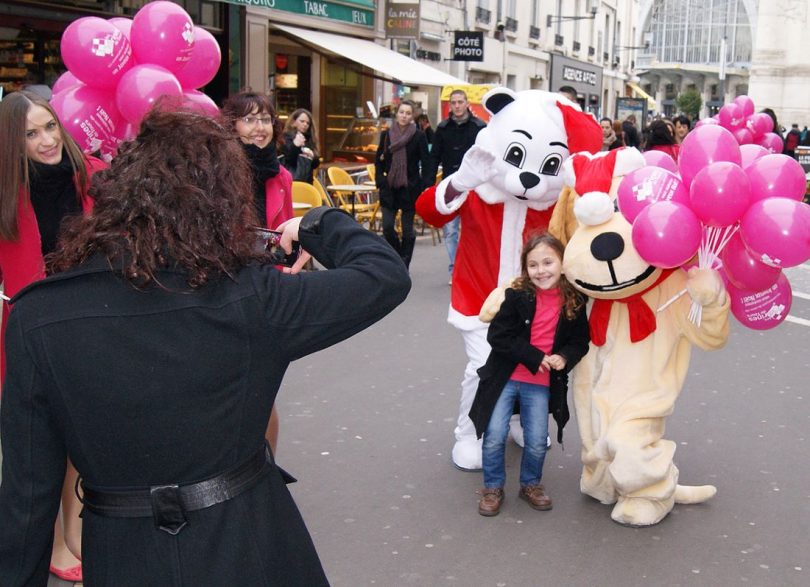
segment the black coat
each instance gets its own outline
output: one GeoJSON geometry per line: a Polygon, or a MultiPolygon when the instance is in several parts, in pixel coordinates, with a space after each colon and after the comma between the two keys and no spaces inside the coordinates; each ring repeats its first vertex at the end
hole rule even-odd
{"type": "Polygon", "coordinates": [[[459,169],[464,155],[475,142],[478,132],[486,127],[486,123],[471,113],[469,117],[465,122],[459,124],[450,117],[441,121],[436,129],[430,153],[430,168],[425,176],[430,185],[435,182],[438,166],[442,166],[443,177],[447,177],[459,169]]]}
{"type": "MultiPolygon", "coordinates": [[[[168,270],[156,275],[162,286],[137,290],[110,269],[105,259],[96,257],[81,266],[31,285],[16,297],[7,332],[8,369],[2,399],[3,472],[0,499],[0,586],[43,586],[47,583],[52,535],[68,456],[89,486],[117,488],[189,483],[210,478],[245,461],[262,445],[269,415],[288,363],[352,336],[385,316],[405,299],[411,283],[402,260],[384,241],[338,210],[319,208],[309,213],[320,220],[308,231],[301,229],[301,245],[331,270],[287,275],[268,265],[252,265],[193,291],[187,287],[184,273],[168,270]]],[[[83,511],[83,568],[86,587],[267,586],[319,586],[328,584],[304,523],[276,467],[255,486],[229,501],[187,514],[189,523],[176,537],[157,529],[152,518],[110,518],[83,511]]]]}
{"type": "MultiPolygon", "coordinates": [[[[299,159],[301,156],[301,147],[297,147],[294,142],[295,133],[286,133],[284,137],[284,143],[281,148],[281,164],[289,171],[295,180],[302,181],[313,184],[311,171],[317,168],[320,164],[320,158],[316,155],[309,163],[309,172],[302,174],[306,177],[296,177],[299,159]]],[[[305,146],[315,151],[316,147],[311,142],[308,138],[305,146]]]]}
{"type": "Polygon", "coordinates": [[[407,188],[393,189],[388,185],[387,175],[391,167],[392,155],[388,130],[382,132],[375,159],[375,174],[376,184],[378,188],[381,205],[388,208],[408,210],[414,209],[416,200],[426,186],[423,174],[427,169],[429,164],[429,153],[424,132],[418,129],[405,146],[407,169],[408,184],[407,188]]]}
{"type": "MultiPolygon", "coordinates": [[[[536,373],[545,355],[542,351],[530,343],[531,326],[536,310],[535,296],[525,291],[508,288],[505,293],[505,300],[489,327],[487,339],[492,348],[485,365],[478,370],[480,381],[469,415],[475,426],[479,438],[484,434],[499,396],[518,364],[523,364],[531,373],[536,373]]],[[[562,443],[562,430],[570,417],[567,402],[568,373],[588,351],[590,338],[584,303],[573,319],[568,319],[562,309],[555,333],[551,353],[565,357],[566,366],[563,371],[551,370],[549,410],[558,425],[557,441],[562,443]]]]}

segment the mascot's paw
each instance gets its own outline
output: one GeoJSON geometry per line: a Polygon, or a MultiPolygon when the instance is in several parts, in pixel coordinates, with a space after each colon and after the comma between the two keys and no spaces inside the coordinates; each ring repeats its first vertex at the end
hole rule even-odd
{"type": "Polygon", "coordinates": [[[611,517],[614,521],[622,525],[633,527],[643,527],[655,525],[664,519],[673,508],[674,502],[672,498],[664,501],[653,499],[635,497],[620,497],[612,510],[611,517]]]}
{"type": "Polygon", "coordinates": [[[459,168],[451,177],[450,182],[455,189],[461,192],[472,190],[490,181],[497,174],[497,168],[496,163],[498,158],[495,154],[476,144],[471,147],[464,155],[462,162],[459,168]]]}
{"type": "Polygon", "coordinates": [[[452,459],[455,466],[460,469],[466,471],[480,471],[482,468],[482,441],[474,437],[468,438],[464,438],[457,440],[452,450],[452,459]]]}
{"type": "Polygon", "coordinates": [[[682,504],[696,504],[706,502],[717,494],[717,488],[711,485],[695,486],[689,486],[677,485],[676,490],[674,495],[675,503],[682,504]]]}
{"type": "Polygon", "coordinates": [[[513,414],[510,419],[509,426],[509,435],[512,440],[520,447],[524,447],[523,429],[520,423],[520,414],[513,414]]]}
{"type": "Polygon", "coordinates": [[[719,273],[715,270],[707,268],[698,268],[694,267],[689,270],[686,285],[687,290],[692,300],[703,306],[723,302],[726,291],[719,273]]]}
{"type": "Polygon", "coordinates": [[[517,276],[505,284],[495,288],[488,296],[483,303],[479,315],[479,320],[485,323],[491,322],[497,314],[505,298],[505,290],[510,287],[514,288],[519,278],[517,276]]]}

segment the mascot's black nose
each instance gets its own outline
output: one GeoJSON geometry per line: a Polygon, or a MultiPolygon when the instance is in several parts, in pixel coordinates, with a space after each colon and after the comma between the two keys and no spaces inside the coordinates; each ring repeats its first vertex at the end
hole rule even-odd
{"type": "Polygon", "coordinates": [[[623,239],[618,233],[612,232],[608,232],[599,235],[593,240],[590,247],[592,255],[598,260],[607,262],[612,261],[619,257],[623,253],[624,247],[624,243],[623,239]]]}
{"type": "Polygon", "coordinates": [[[530,189],[539,184],[540,180],[538,176],[533,173],[527,172],[521,172],[519,178],[521,183],[526,189],[530,189]]]}

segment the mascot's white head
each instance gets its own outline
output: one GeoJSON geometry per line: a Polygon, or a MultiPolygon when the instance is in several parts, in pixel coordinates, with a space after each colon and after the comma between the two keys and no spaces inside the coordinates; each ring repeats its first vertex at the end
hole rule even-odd
{"type": "Polygon", "coordinates": [[[523,202],[534,210],[545,210],[556,202],[564,183],[561,172],[563,163],[570,154],[581,151],[597,152],[601,147],[602,136],[601,129],[593,116],[582,112],[578,106],[558,94],[539,90],[515,92],[507,88],[499,87],[491,90],[483,97],[482,104],[492,115],[487,127],[477,134],[476,144],[496,155],[497,173],[490,181],[475,188],[478,194],[486,203],[495,204],[513,199],[523,202]]]}

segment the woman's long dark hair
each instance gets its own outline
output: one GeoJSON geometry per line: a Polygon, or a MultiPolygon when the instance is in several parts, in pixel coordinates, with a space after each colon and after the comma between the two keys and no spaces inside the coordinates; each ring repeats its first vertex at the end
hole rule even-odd
{"type": "Polygon", "coordinates": [[[184,271],[190,286],[198,287],[223,274],[230,275],[252,260],[265,258],[254,250],[255,237],[251,227],[257,225],[252,199],[251,174],[246,158],[232,130],[205,116],[188,112],[168,112],[154,107],[142,121],[138,137],[124,145],[110,168],[94,175],[90,192],[95,200],[92,216],[72,220],[61,238],[60,251],[48,258],[51,272],[64,271],[85,261],[93,254],[102,254],[114,266],[123,266],[124,276],[138,287],[157,282],[156,271],[172,264],[184,271]]]}
{"type": "Polygon", "coordinates": [[[284,142],[283,132],[284,126],[279,117],[268,96],[250,91],[243,91],[227,98],[223,104],[221,114],[225,125],[234,128],[237,119],[248,116],[255,111],[259,115],[265,112],[272,118],[273,122],[272,126],[273,130],[273,142],[277,148],[284,142]]]}
{"type": "MultiPolygon", "coordinates": [[[[532,283],[528,273],[527,262],[528,254],[538,246],[545,244],[555,251],[562,263],[564,252],[564,246],[560,240],[548,233],[531,235],[524,245],[521,255],[521,274],[513,287],[516,289],[529,292],[533,297],[536,293],[536,286],[532,283]]],[[[585,297],[572,286],[565,276],[561,274],[559,285],[561,295],[563,299],[563,308],[567,319],[573,319],[578,311],[586,302],[585,297]]]]}
{"type": "Polygon", "coordinates": [[[646,144],[647,148],[660,145],[673,145],[677,143],[666,121],[662,120],[655,120],[649,125],[646,144]]]}
{"type": "Polygon", "coordinates": [[[57,124],[61,135],[63,146],[77,178],[77,198],[81,201],[88,182],[84,156],[80,148],[65,129],[48,101],[36,93],[28,91],[18,91],[7,95],[0,103],[0,238],[4,240],[16,241],[19,236],[17,221],[20,190],[30,195],[30,184],[26,143],[27,115],[32,106],[39,106],[50,112],[57,124]]]}

